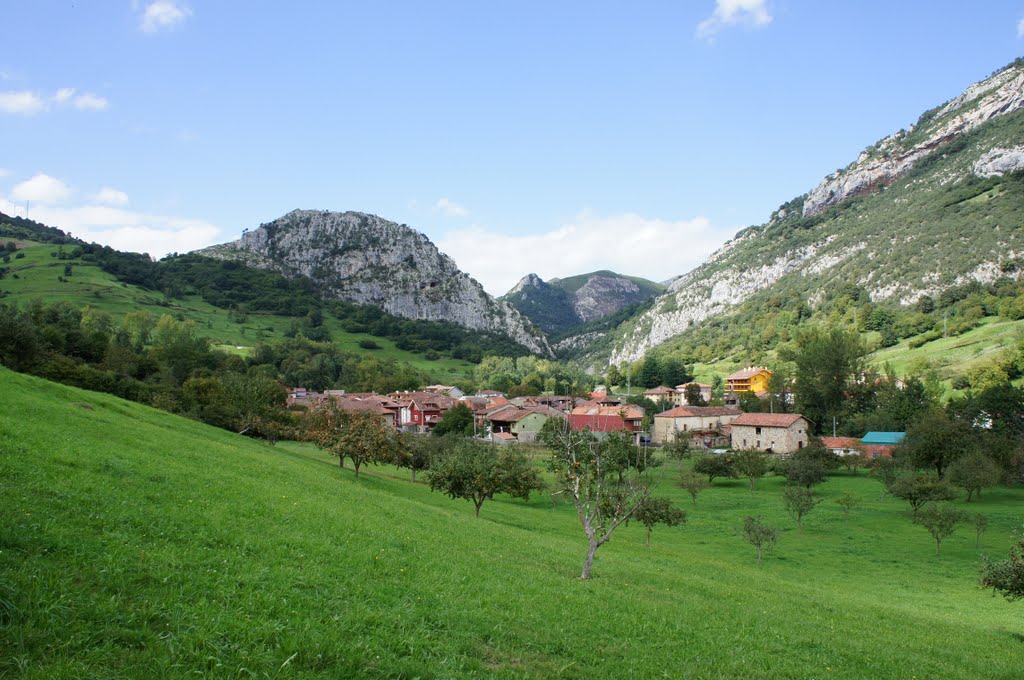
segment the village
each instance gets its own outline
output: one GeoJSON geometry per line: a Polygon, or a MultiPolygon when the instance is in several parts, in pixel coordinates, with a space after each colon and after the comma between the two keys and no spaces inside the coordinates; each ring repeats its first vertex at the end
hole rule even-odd
{"type": "MultiPolygon", "coordinates": [[[[691,381],[674,387],[660,386],[646,390],[640,395],[661,409],[650,415],[643,406],[627,402],[630,395],[613,394],[600,384],[586,397],[560,396],[527,396],[508,398],[500,391],[486,390],[466,396],[457,386],[427,385],[416,391],[397,391],[384,395],[373,393],[348,393],[342,390],[311,391],[301,387],[288,389],[287,406],[291,411],[310,411],[330,403],[343,412],[367,412],[379,414],[386,428],[394,431],[427,434],[439,424],[445,413],[461,405],[472,413],[474,436],[500,446],[534,442],[546,422],[553,417],[565,420],[568,428],[575,431],[588,430],[599,438],[614,432],[628,432],[638,446],[665,446],[682,439],[690,450],[719,455],[733,449],[755,450],[786,457],[808,446],[814,428],[809,419],[799,413],[748,413],[738,408],[744,394],[765,397],[773,372],[765,367],[749,367],[726,376],[723,397],[714,399],[711,385],[691,381]],[[709,405],[718,400],[722,405],[709,405]]],[[[867,432],[861,437],[821,436],[822,445],[839,456],[862,455],[867,459],[890,456],[903,439],[905,432],[867,432]]]]}

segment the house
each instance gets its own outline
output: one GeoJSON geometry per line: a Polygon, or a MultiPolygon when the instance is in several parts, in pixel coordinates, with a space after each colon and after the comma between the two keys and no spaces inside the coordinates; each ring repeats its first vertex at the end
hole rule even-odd
{"type": "Polygon", "coordinates": [[[740,449],[752,449],[781,454],[789,454],[806,447],[808,440],[810,423],[803,415],[795,414],[746,413],[730,421],[732,447],[740,449]]]}
{"type": "Polygon", "coordinates": [[[539,405],[547,406],[567,414],[575,405],[575,398],[570,396],[538,396],[533,399],[539,405]]]}
{"type": "Polygon", "coordinates": [[[588,401],[575,407],[569,414],[569,422],[570,428],[576,431],[587,429],[596,433],[624,431],[629,432],[641,432],[644,413],[643,408],[633,405],[610,405],[595,401],[588,401]]]}
{"type": "Polygon", "coordinates": [[[445,395],[428,392],[421,392],[399,391],[387,395],[393,400],[399,404],[398,428],[422,432],[430,430],[440,419],[444,412],[450,409],[458,402],[454,399],[445,395]]]}
{"type": "Polygon", "coordinates": [[[901,444],[905,436],[905,432],[867,432],[861,440],[861,447],[867,457],[872,459],[880,457],[891,457],[894,449],[901,444]]]}
{"type": "Polygon", "coordinates": [[[333,400],[340,410],[348,412],[366,412],[379,414],[385,426],[391,429],[397,428],[398,408],[388,408],[384,404],[394,404],[389,400],[368,399],[347,395],[333,400]]]}
{"type": "Polygon", "coordinates": [[[644,396],[654,401],[663,400],[670,400],[674,398],[676,394],[676,390],[672,388],[663,385],[643,391],[644,396]]]}
{"type": "Polygon", "coordinates": [[[543,426],[551,417],[565,419],[566,415],[560,411],[544,406],[516,407],[509,405],[494,410],[487,417],[492,435],[500,433],[511,435],[516,441],[527,442],[534,442],[543,426]]]}
{"type": "Polygon", "coordinates": [[[700,393],[701,398],[705,404],[710,403],[712,396],[712,386],[709,384],[704,384],[696,382],[688,382],[675,387],[674,402],[676,406],[686,406],[690,405],[686,398],[686,389],[691,386],[696,386],[700,393]]]}
{"type": "Polygon", "coordinates": [[[422,388],[423,391],[446,395],[457,400],[465,396],[463,391],[458,388],[459,387],[442,385],[438,384],[439,385],[430,385],[422,388]]]}
{"type": "Polygon", "coordinates": [[[834,454],[842,456],[851,455],[858,455],[862,453],[860,439],[848,437],[821,437],[821,441],[825,448],[831,450],[834,454]]]}
{"type": "Polygon", "coordinates": [[[724,402],[728,405],[738,405],[740,395],[747,392],[752,393],[759,397],[763,397],[768,394],[769,383],[773,375],[772,371],[762,367],[748,367],[726,376],[726,382],[724,402]]]}
{"type": "Polygon", "coordinates": [[[724,440],[725,426],[729,426],[736,418],[743,415],[742,411],[728,407],[713,407],[686,406],[675,408],[655,415],[653,421],[652,442],[658,446],[671,442],[678,432],[689,433],[695,444],[708,448],[722,445],[727,446],[728,442],[724,440]]]}
{"type": "Polygon", "coordinates": [[[764,367],[748,367],[726,376],[726,390],[738,394],[744,392],[751,392],[755,393],[768,391],[769,386],[769,382],[773,376],[773,372],[764,367]]]}

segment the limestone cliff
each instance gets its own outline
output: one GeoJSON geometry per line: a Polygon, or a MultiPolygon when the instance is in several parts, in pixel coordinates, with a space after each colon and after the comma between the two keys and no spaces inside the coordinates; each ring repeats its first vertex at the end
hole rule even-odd
{"type": "MultiPolygon", "coordinates": [[[[639,358],[650,349],[764,295],[795,296],[813,307],[827,290],[852,285],[865,290],[873,301],[891,301],[907,304],[970,280],[989,281],[1016,269],[1013,263],[1024,254],[1024,93],[1024,61],[1018,60],[946,103],[922,115],[915,127],[897,132],[865,150],[852,165],[825,178],[814,190],[779,207],[765,224],[744,229],[695,270],[675,279],[648,311],[621,327],[611,342],[610,359],[614,364],[639,358]]],[[[595,361],[610,358],[606,355],[590,357],[595,361]]]]}
{"type": "Polygon", "coordinates": [[[533,352],[548,356],[552,353],[546,339],[513,307],[490,297],[478,282],[460,270],[452,259],[439,251],[425,235],[406,226],[364,213],[296,210],[246,233],[237,241],[210,247],[196,252],[209,257],[234,260],[289,276],[303,276],[312,280],[326,297],[364,304],[374,304],[392,314],[406,318],[447,321],[475,330],[489,331],[506,335],[533,352]]]}

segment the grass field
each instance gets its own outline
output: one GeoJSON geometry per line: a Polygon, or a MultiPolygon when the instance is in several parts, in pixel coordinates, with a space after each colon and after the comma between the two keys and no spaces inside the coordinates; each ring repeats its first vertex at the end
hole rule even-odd
{"type": "MultiPolygon", "coordinates": [[[[228,311],[208,304],[198,297],[168,298],[161,293],[120,282],[93,263],[77,259],[60,260],[50,254],[57,252],[57,245],[45,244],[26,247],[22,250],[23,258],[10,260],[10,274],[0,280],[0,289],[4,294],[3,300],[20,303],[35,299],[48,302],[62,300],[78,307],[89,305],[119,318],[131,311],[148,311],[156,317],[165,314],[194,320],[200,334],[209,338],[219,349],[243,355],[248,354],[256,343],[281,338],[294,319],[268,314],[250,313],[244,322],[238,323],[229,318],[228,311]],[[72,275],[64,278],[64,265],[72,265],[72,275]]],[[[420,354],[399,349],[392,340],[361,333],[351,333],[342,329],[337,319],[325,314],[324,324],[330,330],[333,341],[343,350],[409,363],[433,376],[436,380],[448,383],[462,379],[471,373],[474,364],[449,357],[429,360],[420,354]],[[373,340],[381,349],[366,350],[359,347],[360,340],[373,340]]]]}
{"type": "MultiPolygon", "coordinates": [[[[864,476],[837,475],[820,488],[830,499],[847,490],[865,499],[846,522],[831,499],[809,514],[802,533],[782,511],[778,479],[768,478],[752,493],[741,480],[720,483],[700,496],[696,508],[669,481],[676,471],[666,465],[657,493],[672,496],[691,516],[682,529],[656,527],[648,549],[642,526],[623,527],[598,554],[592,582],[577,581],[585,546],[572,509],[537,495],[527,503],[501,498],[486,502],[478,519],[469,504],[432,493],[393,468],[370,468],[358,480],[313,448],[288,442],[273,447],[114,398],[0,370],[0,677],[126,677],[466,677],[1019,678],[1024,664],[1024,605],[994,597],[975,586],[978,558],[972,529],[963,528],[945,543],[940,559],[927,532],[909,522],[903,503],[878,498],[882,486],[864,476]],[[760,565],[737,531],[745,514],[757,514],[783,530],[779,545],[760,565]]],[[[996,489],[968,507],[990,517],[981,551],[1005,557],[1013,527],[1022,524],[1024,489],[996,489]]]]}

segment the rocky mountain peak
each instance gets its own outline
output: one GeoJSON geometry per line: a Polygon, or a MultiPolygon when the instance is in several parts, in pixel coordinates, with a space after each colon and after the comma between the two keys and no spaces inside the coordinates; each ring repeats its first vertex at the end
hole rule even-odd
{"type": "Polygon", "coordinates": [[[461,271],[450,257],[440,252],[425,235],[409,227],[367,213],[293,210],[282,217],[245,232],[239,240],[196,251],[205,256],[238,261],[293,277],[309,277],[325,296],[362,304],[374,304],[394,315],[414,319],[448,321],[476,330],[490,331],[506,335],[535,353],[550,355],[551,351],[546,340],[513,307],[493,299],[472,277],[461,271]]]}

